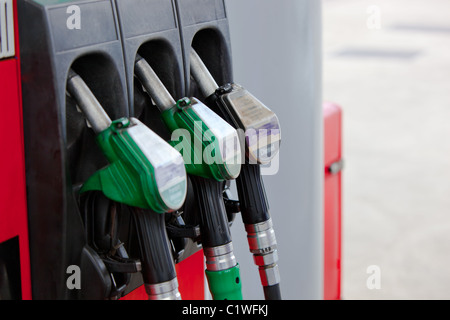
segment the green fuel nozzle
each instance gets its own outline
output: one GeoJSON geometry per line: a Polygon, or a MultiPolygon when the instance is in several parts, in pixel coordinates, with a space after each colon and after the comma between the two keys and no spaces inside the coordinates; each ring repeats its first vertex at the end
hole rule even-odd
{"type": "Polygon", "coordinates": [[[184,202],[186,194],[186,173],[181,155],[151,130],[135,118],[122,118],[112,122],[108,128],[97,135],[97,142],[110,164],[106,167],[98,171],[83,185],[81,192],[92,190],[102,190],[106,196],[115,201],[135,207],[151,209],[158,213],[162,213],[179,209],[184,202]]]}
{"type": "Polygon", "coordinates": [[[138,55],[135,65],[135,71],[136,75],[161,112],[162,119],[172,133],[172,145],[182,153],[187,172],[190,174],[220,181],[234,179],[239,175],[241,167],[241,150],[239,138],[236,130],[196,98],[185,98],[175,101],[145,59],[138,55]]]}
{"type": "Polygon", "coordinates": [[[136,118],[122,118],[112,121],[108,116],[92,92],[80,76],[70,69],[67,84],[67,91],[74,99],[96,134],[96,142],[110,164],[94,173],[83,185],[80,192],[85,193],[89,191],[101,191],[110,200],[127,205],[130,209],[134,220],[141,252],[142,272],[147,293],[150,299],[180,299],[174,261],[165,225],[165,217],[163,213],[179,209],[185,201],[187,189],[187,175],[181,154],[136,118]]]}
{"type": "Polygon", "coordinates": [[[108,166],[98,171],[86,181],[80,192],[92,190],[102,191],[107,197],[115,201],[131,206],[150,209],[158,213],[162,213],[179,209],[185,201],[187,184],[186,172],[181,154],[136,118],[122,118],[111,121],[102,107],[80,76],[71,71],[67,85],[67,89],[77,102],[88,121],[97,135],[96,140],[103,153],[109,162],[108,166]]]}

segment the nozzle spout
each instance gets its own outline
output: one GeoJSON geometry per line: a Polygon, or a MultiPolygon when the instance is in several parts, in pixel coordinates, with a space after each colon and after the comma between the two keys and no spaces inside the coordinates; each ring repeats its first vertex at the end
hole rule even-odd
{"type": "Polygon", "coordinates": [[[146,60],[139,55],[137,55],[135,62],[135,73],[138,78],[147,92],[153,100],[160,111],[163,112],[173,107],[177,103],[165,87],[154,71],[146,60]]]}
{"type": "Polygon", "coordinates": [[[209,71],[195,50],[191,47],[190,58],[190,71],[193,77],[196,81],[202,93],[206,97],[208,97],[214,93],[218,87],[219,87],[209,71]]]}
{"type": "Polygon", "coordinates": [[[72,97],[73,97],[85,116],[87,120],[92,127],[95,132],[98,133],[102,132],[110,126],[112,121],[92,92],[81,77],[73,70],[70,68],[67,83],[67,90],[72,97]]]}

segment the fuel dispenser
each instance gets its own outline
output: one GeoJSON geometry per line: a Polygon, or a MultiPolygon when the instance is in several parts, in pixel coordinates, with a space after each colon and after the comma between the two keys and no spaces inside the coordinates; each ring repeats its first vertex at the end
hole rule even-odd
{"type": "MultiPolygon", "coordinates": [[[[228,270],[236,296],[224,296],[241,299],[239,269],[233,254],[229,230],[230,218],[239,209],[236,202],[224,198],[225,180],[238,176],[240,166],[214,165],[210,171],[198,166],[185,180],[185,202],[178,208],[165,191],[173,190],[173,185],[161,190],[158,182],[152,184],[141,175],[128,174],[126,170],[137,171],[136,154],[149,161],[155,175],[159,172],[164,181],[164,165],[154,166],[157,155],[140,152],[158,137],[161,145],[170,139],[171,129],[159,117],[159,110],[150,107],[153,101],[135,79],[134,68],[137,52],[150,61],[173,96],[186,97],[186,79],[177,2],[169,0],[145,1],[136,0],[68,1],[36,0],[20,0],[17,4],[22,62],[24,141],[33,297],[37,299],[117,299],[125,297],[145,286],[150,298],[178,297],[175,271],[182,274],[184,261],[200,257],[197,252],[202,251],[207,257],[207,266],[212,278],[223,278],[222,271],[228,270]],[[202,232],[199,210],[218,211],[211,233],[202,232]],[[72,266],[81,269],[81,289],[74,289],[66,284],[72,266]],[[167,261],[165,278],[158,274],[156,259],[167,261]],[[163,249],[157,257],[149,235],[157,237],[163,249]],[[82,22],[73,23],[77,13],[82,22]],[[200,190],[212,195],[205,197],[200,190]]],[[[193,99],[179,101],[178,108],[186,102],[186,117],[199,112],[216,121],[209,132],[216,131],[208,144],[218,144],[213,137],[226,137],[221,130],[225,127],[236,141],[236,131],[219,117],[214,118],[200,102],[193,99]]],[[[189,277],[198,279],[197,287],[204,287],[198,271],[193,269],[189,277]]],[[[199,10],[210,19],[215,19],[209,6],[199,10]]],[[[214,296],[220,299],[220,286],[214,296]]],[[[202,293],[194,298],[204,298],[202,293]]]]}
{"type": "MultiPolygon", "coordinates": [[[[30,232],[31,269],[34,299],[118,299],[144,287],[152,298],[161,298],[168,292],[177,297],[173,263],[181,261],[179,252],[186,252],[184,259],[194,255],[194,250],[189,251],[189,244],[181,243],[176,252],[164,226],[176,219],[178,212],[168,193],[173,186],[164,187],[166,171],[174,172],[160,163],[158,171],[162,189],[158,201],[148,201],[142,193],[137,202],[126,191],[116,192],[114,181],[118,176],[130,182],[127,186],[141,192],[155,192],[155,190],[145,190],[140,180],[122,174],[125,161],[107,145],[98,144],[99,140],[118,146],[128,146],[134,141],[133,155],[160,134],[154,134],[148,139],[149,133],[139,119],[132,117],[134,110],[129,100],[123,45],[115,1],[40,1],[18,1],[19,24],[22,61],[22,77],[28,213],[30,232]],[[76,83],[80,83],[81,78],[110,119],[129,119],[112,121],[109,128],[96,135],[100,130],[95,123],[107,117],[92,116],[87,127],[85,116],[76,109],[82,109],[84,94],[77,97],[76,83]],[[67,22],[73,12],[68,9],[73,5],[77,6],[82,18],[81,29],[69,28],[67,22]],[[68,273],[73,266],[79,267],[81,278],[80,288],[67,287],[68,273]],[[158,236],[163,252],[156,252],[150,241],[144,241],[150,235],[158,236]],[[162,275],[156,267],[161,267],[166,272],[162,275]],[[159,258],[165,263],[167,267],[161,266],[159,258]]],[[[140,158],[159,159],[156,152],[140,158]]],[[[203,298],[203,292],[197,292],[195,298],[203,298]]],[[[190,292],[185,288],[186,297],[194,297],[190,292]]],[[[176,87],[183,83],[175,77],[176,87]]],[[[183,265],[175,268],[183,273],[183,265]]],[[[172,15],[176,14],[170,5],[172,15]]]]}
{"type": "MultiPolygon", "coordinates": [[[[18,39],[15,43],[20,70],[17,80],[23,108],[24,179],[26,183],[26,207],[22,207],[24,227],[20,231],[19,242],[6,249],[0,236],[0,272],[4,270],[1,250],[15,251],[29,242],[31,284],[28,296],[37,299],[131,299],[139,293],[143,299],[202,299],[205,274],[213,299],[243,300],[240,267],[235,256],[230,230],[236,213],[241,212],[247,233],[249,247],[259,271],[266,299],[281,299],[277,244],[259,167],[277,155],[281,138],[278,117],[243,88],[233,82],[230,39],[224,0],[182,0],[6,0],[14,5],[18,39]],[[233,199],[228,190],[233,179],[237,184],[238,200],[233,199]]],[[[6,53],[2,34],[0,60],[6,53]]],[[[27,257],[21,249],[20,263],[27,263],[27,257]]],[[[24,266],[21,277],[26,280],[27,270],[24,266]]],[[[27,298],[26,288],[21,294],[27,298]]]]}

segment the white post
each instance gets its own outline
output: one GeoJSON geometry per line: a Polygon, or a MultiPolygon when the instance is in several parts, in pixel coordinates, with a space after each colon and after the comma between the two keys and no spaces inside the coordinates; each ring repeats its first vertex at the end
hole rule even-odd
{"type": "MultiPolygon", "coordinates": [[[[234,81],[247,89],[278,115],[281,124],[282,140],[279,155],[279,171],[274,175],[267,175],[263,177],[270,207],[270,211],[277,236],[282,295],[283,299],[323,299],[323,138],[321,83],[321,0],[226,0],[230,32],[234,81]]],[[[245,234],[241,219],[235,219],[232,229],[233,243],[243,243],[235,246],[235,255],[240,263],[244,299],[264,299],[263,293],[258,274],[247,248],[245,234]]]]}

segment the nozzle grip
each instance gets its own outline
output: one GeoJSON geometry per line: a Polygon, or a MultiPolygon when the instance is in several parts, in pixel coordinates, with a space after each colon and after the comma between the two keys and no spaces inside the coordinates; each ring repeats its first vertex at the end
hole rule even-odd
{"type": "Polygon", "coordinates": [[[207,277],[209,288],[214,300],[243,300],[242,292],[242,288],[240,277],[240,271],[238,263],[236,266],[226,270],[218,271],[205,271],[207,277]]]}
{"type": "Polygon", "coordinates": [[[145,285],[150,285],[162,283],[170,281],[176,277],[176,272],[170,244],[166,230],[164,214],[159,214],[147,209],[132,207],[131,209],[138,237],[140,249],[140,257],[142,265],[142,273],[145,285]]]}
{"type": "Polygon", "coordinates": [[[226,210],[223,198],[223,187],[222,182],[197,176],[191,176],[193,186],[200,213],[200,226],[202,243],[203,247],[214,247],[221,246],[230,242],[232,238],[231,237],[226,210]]]}
{"type": "Polygon", "coordinates": [[[236,183],[242,216],[244,224],[251,225],[267,221],[270,219],[269,205],[267,199],[259,165],[245,163],[247,164],[242,165],[241,171],[239,177],[236,179],[236,183]]]}

